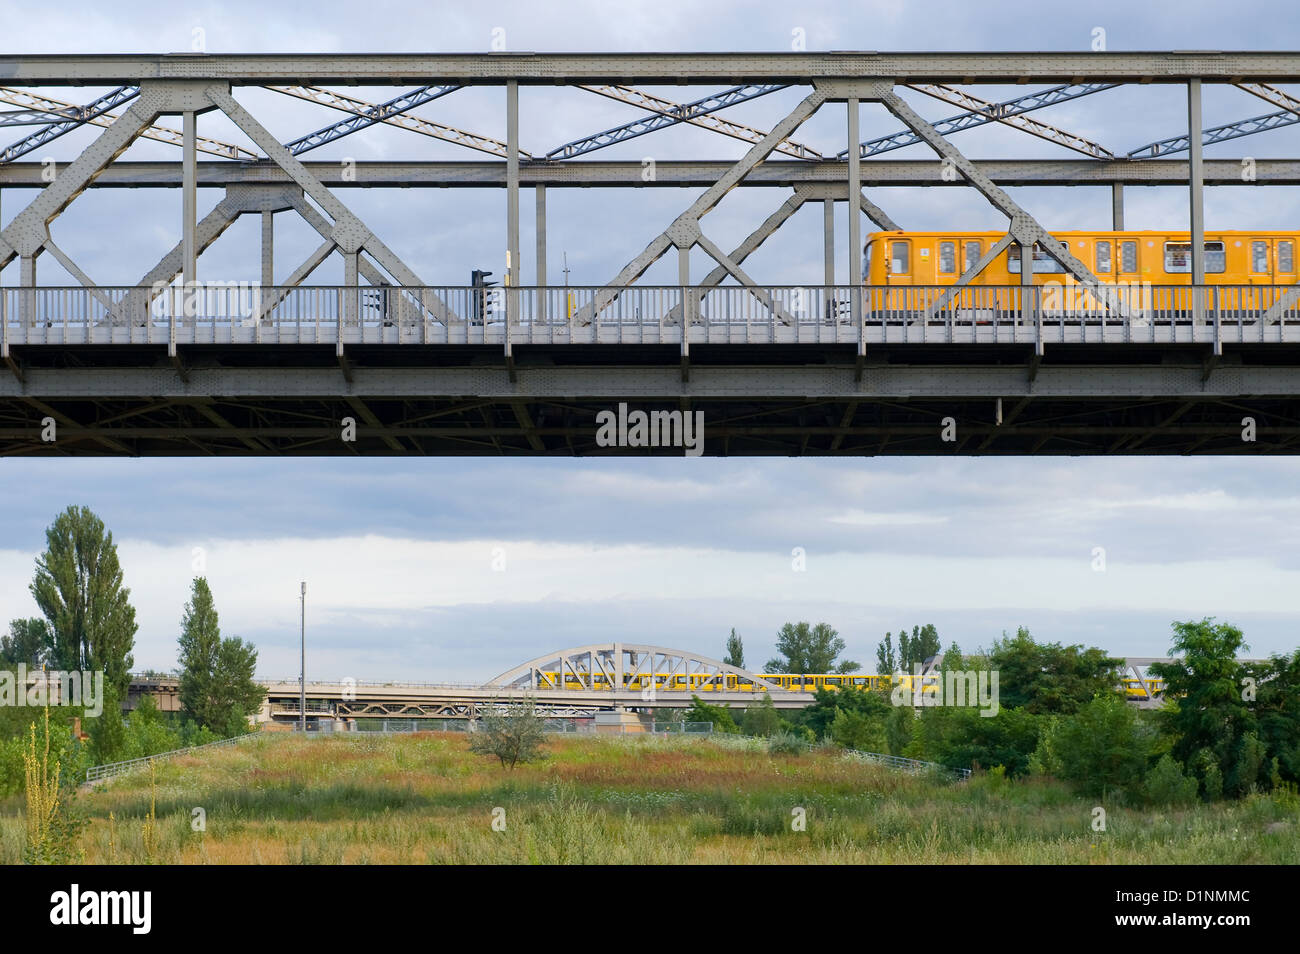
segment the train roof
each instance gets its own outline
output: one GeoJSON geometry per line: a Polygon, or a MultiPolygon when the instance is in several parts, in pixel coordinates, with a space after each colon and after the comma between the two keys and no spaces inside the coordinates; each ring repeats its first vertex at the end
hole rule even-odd
{"type": "MultiPolygon", "coordinates": [[[[870,232],[866,235],[867,240],[879,237],[929,237],[952,238],[963,237],[978,238],[1001,238],[1008,233],[1004,230],[899,230],[870,232]]],[[[1190,240],[1190,230],[1130,230],[1081,229],[1077,230],[1048,230],[1052,236],[1097,236],[1185,238],[1190,240]]],[[[1293,230],[1205,230],[1205,236],[1275,237],[1294,237],[1300,234],[1300,228],[1293,230]]]]}

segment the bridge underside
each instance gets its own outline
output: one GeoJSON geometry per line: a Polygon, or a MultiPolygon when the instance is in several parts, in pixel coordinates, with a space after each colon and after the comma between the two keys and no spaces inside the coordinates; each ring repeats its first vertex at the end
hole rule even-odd
{"type": "Polygon", "coordinates": [[[1204,346],[1061,346],[1036,358],[1032,345],[890,346],[870,349],[860,365],[851,345],[694,346],[685,362],[675,345],[516,347],[511,366],[493,346],[353,346],[342,364],[329,346],[194,346],[181,351],[181,371],[155,346],[14,348],[22,372],[0,376],[0,454],[29,456],[515,455],[684,455],[683,447],[601,446],[597,415],[626,403],[629,409],[702,412],[704,453],[709,455],[1290,454],[1300,449],[1300,346],[1228,347],[1218,359],[1204,346]],[[344,439],[344,419],[355,421],[355,440],[344,439]],[[1254,440],[1243,437],[1245,418],[1253,420],[1254,440]],[[48,440],[49,420],[56,422],[57,440],[48,440]]]}

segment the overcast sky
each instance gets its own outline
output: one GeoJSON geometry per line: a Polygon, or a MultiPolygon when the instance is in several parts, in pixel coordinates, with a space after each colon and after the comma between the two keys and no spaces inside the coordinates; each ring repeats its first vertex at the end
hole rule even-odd
{"type": "MultiPolygon", "coordinates": [[[[0,620],[36,612],[26,588],[49,521],[68,504],[89,504],[113,529],[138,612],[136,667],[172,668],[179,617],[196,568],[210,577],[225,629],[259,645],[262,676],[297,676],[298,580],[308,579],[309,676],[480,681],[545,651],[600,641],[648,642],[719,655],[731,626],[743,634],[751,666],[770,657],[776,629],[786,620],[830,621],[869,669],[884,631],[934,621],[943,640],[972,650],[1023,624],[1042,639],[1094,644],[1120,655],[1163,655],[1172,620],[1214,615],[1242,625],[1254,656],[1298,647],[1300,462],[1277,459],[912,459],[809,460],[0,460],[0,620]]],[[[510,51],[787,50],[800,29],[810,50],[1089,50],[1100,27],[1109,50],[1294,48],[1300,17],[1292,3],[1116,3],[1028,7],[1021,3],[674,2],[367,5],[340,2],[38,5],[0,0],[0,53],[184,51],[201,35],[207,52],[487,51],[499,27],[510,51]]],[[[463,284],[474,266],[502,272],[506,202],[501,191],[339,191],[343,199],[428,283],[463,284]]],[[[565,255],[575,284],[605,282],[698,194],[689,190],[551,190],[548,196],[549,280],[560,282],[565,255]]],[[[89,190],[51,225],[56,242],[102,285],[135,283],[179,238],[180,192],[89,190]]],[[[1185,131],[1185,99],[1174,86],[1100,92],[1034,115],[1122,152],[1185,131]]],[[[521,145],[533,154],[642,115],[632,107],[576,90],[526,87],[521,93],[521,145]]],[[[871,196],[905,227],[998,228],[1005,221],[971,190],[876,189],[871,196]]],[[[821,208],[802,210],[745,265],[762,283],[821,282],[821,208]]],[[[1296,190],[1235,187],[1207,191],[1206,229],[1296,226],[1296,190]]],[[[372,129],[310,154],[310,159],[475,158],[479,155],[402,130],[372,129]]],[[[678,127],[591,155],[603,159],[739,158],[746,146],[702,129],[678,127]]],[[[1108,227],[1110,192],[1085,188],[1012,190],[1049,228],[1108,227]]],[[[419,116],[504,139],[503,90],[461,90],[418,109],[419,116]]],[[[787,190],[735,189],[703,225],[721,246],[735,245],[787,197],[787,190]]],[[[235,93],[283,141],[332,123],[340,114],[263,90],[235,93]]],[[[200,261],[200,279],[257,279],[257,221],[238,222],[200,261]]],[[[1187,201],[1182,189],[1127,189],[1129,228],[1187,228],[1187,201]]],[[[1010,130],[979,128],[952,140],[974,157],[1070,157],[1061,148],[1010,130]]],[[[1286,129],[1206,149],[1207,156],[1295,157],[1300,135],[1286,129]]],[[[792,137],[831,155],[844,147],[844,106],[827,105],[792,137]]],[[[1274,111],[1237,89],[1206,88],[1206,126],[1274,111]]],[[[284,276],[319,243],[305,226],[277,217],[277,275],[284,276]]],[[[761,128],[777,122],[805,93],[789,89],[731,109],[724,115],[761,128]]],[[[96,135],[88,127],[24,158],[72,160],[96,135]]],[[[880,107],[862,107],[863,139],[898,128],[880,107]]],[[[218,114],[203,116],[200,133],[248,145],[218,114]]],[[[533,282],[531,195],[524,198],[524,282],[533,282]]],[[[909,91],[907,98],[931,121],[954,114],[954,108],[909,91]]],[[[0,219],[6,225],[36,193],[5,190],[0,219]]],[[[164,144],[138,142],[123,159],[175,158],[164,144]]],[[[49,255],[40,259],[41,284],[70,283],[49,255]]],[[[672,86],[656,92],[684,102],[710,90],[672,86]]],[[[841,204],[839,278],[847,277],[847,229],[841,204]]],[[[98,90],[46,91],[47,96],[87,102],[98,90]]],[[[337,260],[313,276],[321,284],[341,280],[337,260]]],[[[645,280],[676,281],[671,259],[645,280]]],[[[350,95],[383,100],[397,91],[348,89],[350,95]]],[[[221,197],[202,189],[200,216],[221,197]]],[[[975,90],[994,100],[1024,89],[975,90]]],[[[928,158],[918,146],[887,158],[928,158]]]]}

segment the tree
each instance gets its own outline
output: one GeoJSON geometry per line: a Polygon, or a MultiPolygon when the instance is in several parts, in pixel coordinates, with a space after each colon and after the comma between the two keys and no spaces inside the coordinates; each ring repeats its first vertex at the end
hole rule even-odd
{"type": "Polygon", "coordinates": [[[996,715],[989,717],[982,715],[980,710],[971,706],[948,707],[923,707],[908,755],[937,761],[951,768],[964,768],[1004,766],[1008,775],[1017,776],[1026,773],[1039,741],[1040,718],[1023,709],[1000,708],[996,715]]]}
{"type": "Polygon", "coordinates": [[[52,644],[52,638],[47,622],[40,618],[11,620],[9,635],[0,637],[0,664],[14,666],[24,664],[31,669],[39,668],[47,660],[52,644]]]}
{"type": "Polygon", "coordinates": [[[1078,711],[1100,693],[1117,691],[1118,672],[1123,660],[1110,657],[1099,648],[1083,649],[1082,645],[1037,644],[1027,629],[1019,627],[1016,636],[995,640],[989,659],[989,668],[1000,673],[999,694],[1002,707],[1023,708],[1034,714],[1068,714],[1078,711]]]}
{"type": "Polygon", "coordinates": [[[1084,795],[1104,797],[1112,789],[1137,787],[1142,779],[1146,763],[1146,752],[1137,731],[1135,710],[1115,692],[1103,692],[1072,716],[1055,719],[1040,739],[1039,751],[1049,750],[1056,764],[1054,772],[1084,795]]]}
{"type": "Polygon", "coordinates": [[[940,649],[940,642],[936,627],[931,623],[923,626],[914,626],[910,638],[905,628],[900,630],[898,663],[901,670],[906,673],[911,673],[917,665],[921,665],[932,656],[936,655],[940,649]]]}
{"type": "Polygon", "coordinates": [[[520,701],[490,705],[480,716],[477,729],[471,734],[470,749],[474,753],[498,757],[502,766],[512,769],[520,762],[532,761],[541,757],[544,743],[545,719],[537,712],[535,701],[531,696],[520,701]]]}
{"type": "Polygon", "coordinates": [[[96,764],[106,764],[125,759],[128,744],[126,728],[121,712],[121,698],[118,694],[116,687],[106,680],[104,688],[103,710],[99,716],[93,719],[88,729],[92,757],[96,764]]]}
{"type": "Polygon", "coordinates": [[[890,675],[898,670],[897,659],[891,633],[887,632],[885,638],[877,646],[877,662],[876,671],[878,675],[890,675]]]}
{"type": "Polygon", "coordinates": [[[712,723],[713,731],[718,733],[739,734],[741,730],[734,720],[728,708],[724,705],[710,705],[702,701],[698,696],[692,695],[692,705],[685,710],[683,717],[684,722],[712,723]]]}
{"type": "MultiPolygon", "coordinates": [[[[1172,755],[1200,776],[1203,794],[1212,799],[1224,790],[1226,779],[1230,793],[1243,794],[1243,775],[1237,764],[1243,756],[1249,761],[1255,760],[1254,746],[1242,742],[1247,735],[1255,738],[1256,718],[1242,691],[1243,665],[1236,660],[1239,652],[1247,649],[1241,630],[1227,623],[1215,623],[1211,617],[1195,622],[1173,622],[1174,640],[1169,652],[1173,662],[1152,664],[1149,671],[1166,682],[1166,697],[1174,701],[1164,711],[1167,732],[1173,737],[1172,755]]],[[[1245,790],[1255,783],[1252,777],[1245,790]]]]}
{"type": "Polygon", "coordinates": [[[777,650],[784,656],[784,660],[777,658],[770,659],[765,668],[767,672],[794,673],[848,673],[857,671],[861,668],[859,663],[847,660],[836,664],[835,659],[844,651],[846,644],[833,627],[825,623],[819,623],[814,626],[802,621],[798,623],[787,623],[778,631],[777,650]]]}
{"type": "Polygon", "coordinates": [[[765,691],[758,705],[747,707],[742,722],[744,734],[752,736],[771,737],[781,729],[781,720],[770,694],[765,691]]]}
{"type": "Polygon", "coordinates": [[[802,721],[818,739],[832,737],[832,725],[841,712],[849,712],[878,726],[883,726],[887,714],[894,709],[890,702],[888,693],[851,687],[842,687],[838,689],[820,688],[814,693],[814,702],[803,710],[802,721]]]}
{"type": "Polygon", "coordinates": [[[744,669],[744,651],[742,638],[736,632],[734,628],[732,628],[726,644],[726,654],[722,660],[725,664],[744,669]]]}
{"type": "Polygon", "coordinates": [[[192,583],[191,597],[183,612],[181,633],[178,639],[181,670],[179,695],[182,706],[199,724],[227,735],[232,734],[261,703],[265,693],[254,679],[257,655],[256,648],[236,637],[222,639],[220,632],[218,615],[210,588],[205,578],[197,576],[192,583]]]}
{"type": "Polygon", "coordinates": [[[89,508],[71,506],[56,518],[46,531],[47,549],[37,560],[35,576],[30,590],[49,625],[52,637],[49,661],[57,670],[104,670],[105,680],[116,688],[120,697],[126,694],[133,657],[131,653],[137,626],[111,533],[89,508]]]}
{"type": "Polygon", "coordinates": [[[1291,654],[1276,655],[1262,663],[1243,664],[1242,676],[1253,680],[1257,693],[1255,704],[1257,738],[1263,744],[1266,758],[1270,764],[1275,766],[1278,781],[1300,782],[1300,649],[1291,654]]]}

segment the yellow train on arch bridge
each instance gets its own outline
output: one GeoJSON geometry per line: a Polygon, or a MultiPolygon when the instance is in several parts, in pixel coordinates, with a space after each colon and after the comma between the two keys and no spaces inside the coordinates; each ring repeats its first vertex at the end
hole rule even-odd
{"type": "MultiPolygon", "coordinates": [[[[824,689],[838,690],[843,688],[888,691],[900,683],[910,691],[920,691],[923,679],[934,676],[898,674],[893,676],[885,675],[822,673],[814,674],[754,673],[756,677],[785,691],[811,693],[824,689]]],[[[733,673],[637,673],[623,675],[621,689],[628,691],[688,692],[697,694],[715,692],[748,692],[759,694],[765,689],[746,678],[733,673]]],[[[539,669],[538,691],[615,690],[614,677],[601,671],[578,673],[539,669]]],[[[1162,693],[1166,684],[1161,679],[1125,677],[1119,681],[1126,696],[1137,699],[1148,698],[1162,693]]]]}
{"type": "Polygon", "coordinates": [[[1032,248],[1032,274],[1023,277],[1021,247],[1003,232],[889,231],[870,233],[863,247],[864,310],[871,321],[914,320],[920,314],[932,319],[957,313],[985,322],[1005,320],[1039,308],[1047,316],[1095,318],[1115,313],[1117,301],[1126,312],[1160,323],[1191,321],[1201,307],[1223,319],[1300,318],[1287,286],[1297,285],[1297,253],[1300,231],[1224,231],[1204,233],[1205,284],[1193,295],[1191,236],[1185,231],[1093,231],[1071,230],[1051,233],[1100,280],[1103,294],[1082,284],[1040,246],[1032,248]]]}

